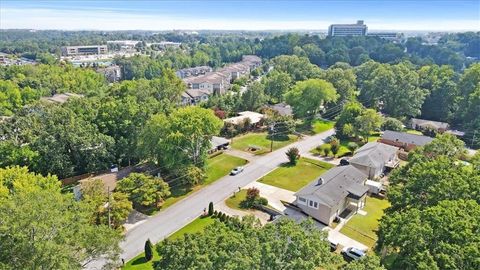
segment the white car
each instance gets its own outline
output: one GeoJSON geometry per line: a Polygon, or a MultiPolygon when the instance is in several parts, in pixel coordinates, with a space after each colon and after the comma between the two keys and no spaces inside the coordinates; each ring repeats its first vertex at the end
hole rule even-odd
{"type": "Polygon", "coordinates": [[[244,170],[244,167],[240,166],[235,168],[231,171],[230,175],[236,175],[240,173],[244,170]]]}
{"type": "Polygon", "coordinates": [[[349,248],[344,248],[342,251],[343,254],[348,257],[354,260],[358,260],[365,256],[366,256],[366,252],[359,249],[352,247],[347,247],[349,248]]]}

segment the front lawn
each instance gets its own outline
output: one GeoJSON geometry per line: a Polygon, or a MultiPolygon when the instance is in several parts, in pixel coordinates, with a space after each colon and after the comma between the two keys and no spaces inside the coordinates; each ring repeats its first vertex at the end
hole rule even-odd
{"type": "MultiPolygon", "coordinates": [[[[341,157],[352,154],[351,153],[351,152],[348,148],[348,144],[351,142],[356,142],[359,147],[360,148],[364,143],[360,141],[355,141],[352,139],[340,139],[340,148],[336,156],[337,157],[341,157]]],[[[382,136],[378,133],[372,133],[368,139],[368,142],[375,142],[382,136]]],[[[319,150],[317,147],[309,151],[313,154],[315,155],[324,156],[323,151],[319,150]]],[[[329,147],[329,143],[326,143],[321,145],[320,144],[320,148],[329,147]]],[[[332,157],[334,156],[331,152],[328,156],[332,157]]]]}
{"type": "MultiPolygon", "coordinates": [[[[169,240],[173,240],[183,236],[185,234],[193,234],[198,232],[202,232],[207,226],[214,223],[214,219],[210,217],[199,217],[184,227],[179,230],[168,237],[169,240]]],[[[155,246],[153,249],[154,256],[151,261],[147,262],[144,257],[144,251],[140,254],[126,263],[124,267],[121,268],[124,270],[153,270],[153,262],[160,258],[157,252],[155,246]]]]}
{"type": "MultiPolygon", "coordinates": [[[[233,138],[231,146],[235,149],[248,152],[253,153],[257,155],[261,155],[270,152],[271,141],[266,132],[259,133],[249,133],[233,138]],[[249,149],[252,147],[258,147],[259,149],[252,151],[249,149]]],[[[295,135],[289,135],[282,138],[275,138],[273,141],[273,150],[281,148],[296,141],[299,138],[295,135]]]]}
{"type": "Polygon", "coordinates": [[[323,132],[324,132],[333,128],[335,124],[335,122],[321,119],[317,119],[313,121],[312,126],[312,131],[316,134],[323,132]]]}
{"type": "Polygon", "coordinates": [[[311,122],[305,121],[304,121],[300,124],[297,127],[297,131],[308,135],[312,135],[324,132],[333,128],[336,122],[322,119],[316,119],[311,122]]]}
{"type": "Polygon", "coordinates": [[[198,190],[212,183],[226,175],[235,167],[246,165],[245,164],[249,161],[223,153],[214,157],[207,159],[206,170],[206,178],[203,184],[195,186],[191,189],[188,189],[183,186],[173,186],[171,189],[171,196],[167,198],[161,207],[162,210],[172,205],[180,200],[184,198],[193,192],[198,190]]]}
{"type": "Polygon", "coordinates": [[[285,164],[266,175],[258,180],[260,182],[281,188],[293,191],[295,192],[299,190],[304,186],[317,178],[326,171],[334,166],[332,164],[316,160],[305,158],[300,158],[296,166],[285,164]]]}
{"type": "Polygon", "coordinates": [[[362,210],[368,213],[364,216],[357,213],[341,228],[340,232],[349,237],[357,241],[366,245],[371,249],[373,248],[377,240],[377,235],[376,233],[378,229],[380,219],[383,215],[385,209],[391,205],[386,199],[380,199],[372,197],[367,197],[365,206],[362,210]]]}
{"type": "Polygon", "coordinates": [[[225,202],[227,206],[233,209],[242,210],[244,209],[240,206],[240,203],[246,199],[247,190],[243,189],[240,191],[235,193],[235,195],[228,198],[225,202]]]}

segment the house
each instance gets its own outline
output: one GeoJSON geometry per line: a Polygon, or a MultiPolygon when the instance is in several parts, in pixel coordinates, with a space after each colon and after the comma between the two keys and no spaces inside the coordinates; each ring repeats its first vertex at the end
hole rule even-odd
{"type": "Polygon", "coordinates": [[[413,118],[410,121],[412,129],[421,130],[432,129],[438,132],[442,133],[448,130],[449,128],[449,124],[444,122],[433,121],[429,120],[413,118]]]}
{"type": "Polygon", "coordinates": [[[85,96],[77,94],[71,93],[63,93],[61,94],[56,94],[50,97],[42,97],[41,100],[53,103],[57,103],[62,104],[66,102],[71,98],[81,98],[85,96]]]}
{"type": "Polygon", "coordinates": [[[374,179],[378,177],[388,168],[394,168],[399,165],[399,161],[397,155],[398,148],[394,146],[376,142],[369,142],[357,150],[355,154],[349,161],[349,163],[367,175],[370,179],[374,179]]]}
{"type": "Polygon", "coordinates": [[[273,110],[277,112],[280,116],[293,116],[293,114],[292,107],[289,105],[285,103],[277,103],[279,104],[269,105],[268,107],[273,110]]]}
{"type": "Polygon", "coordinates": [[[219,150],[226,149],[230,143],[230,140],[229,140],[225,138],[216,136],[212,136],[212,138],[210,141],[211,143],[211,147],[209,151],[207,152],[212,153],[219,150]]]}
{"type": "Polygon", "coordinates": [[[431,142],[433,138],[426,136],[407,133],[387,130],[383,134],[379,141],[379,142],[397,147],[402,148],[406,151],[410,151],[411,150],[418,146],[423,146],[431,142]]]}
{"type": "Polygon", "coordinates": [[[225,123],[230,123],[236,125],[242,124],[247,119],[249,119],[251,125],[254,125],[259,123],[264,117],[264,115],[256,112],[249,111],[245,111],[243,112],[239,112],[237,116],[225,119],[224,120],[225,123]]]}
{"type": "Polygon", "coordinates": [[[330,225],[334,219],[342,213],[345,209],[357,211],[365,205],[366,195],[370,188],[364,185],[367,179],[367,175],[351,165],[347,165],[333,168],[324,173],[318,179],[313,181],[299,191],[294,194],[296,198],[294,204],[311,217],[325,224],[330,225]]]}

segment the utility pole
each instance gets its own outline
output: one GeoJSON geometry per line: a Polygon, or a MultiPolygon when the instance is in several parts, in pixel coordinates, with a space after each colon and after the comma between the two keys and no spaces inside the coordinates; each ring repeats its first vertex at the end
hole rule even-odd
{"type": "Polygon", "coordinates": [[[108,203],[107,209],[108,211],[108,225],[110,229],[111,227],[111,220],[110,205],[111,201],[110,203],[110,187],[107,187],[108,203]]]}
{"type": "Polygon", "coordinates": [[[275,127],[276,123],[274,121],[271,128],[272,132],[272,134],[270,138],[271,142],[270,152],[273,152],[273,141],[275,134],[275,127]]]}

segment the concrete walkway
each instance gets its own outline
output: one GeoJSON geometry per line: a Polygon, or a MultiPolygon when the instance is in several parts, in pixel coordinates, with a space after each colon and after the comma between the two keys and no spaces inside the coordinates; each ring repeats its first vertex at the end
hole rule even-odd
{"type": "Polygon", "coordinates": [[[259,189],[260,193],[260,196],[267,198],[268,204],[279,211],[283,212],[286,208],[281,201],[293,202],[295,199],[294,192],[273,186],[265,184],[255,181],[245,186],[244,189],[247,189],[251,187],[255,187],[259,189]]]}

